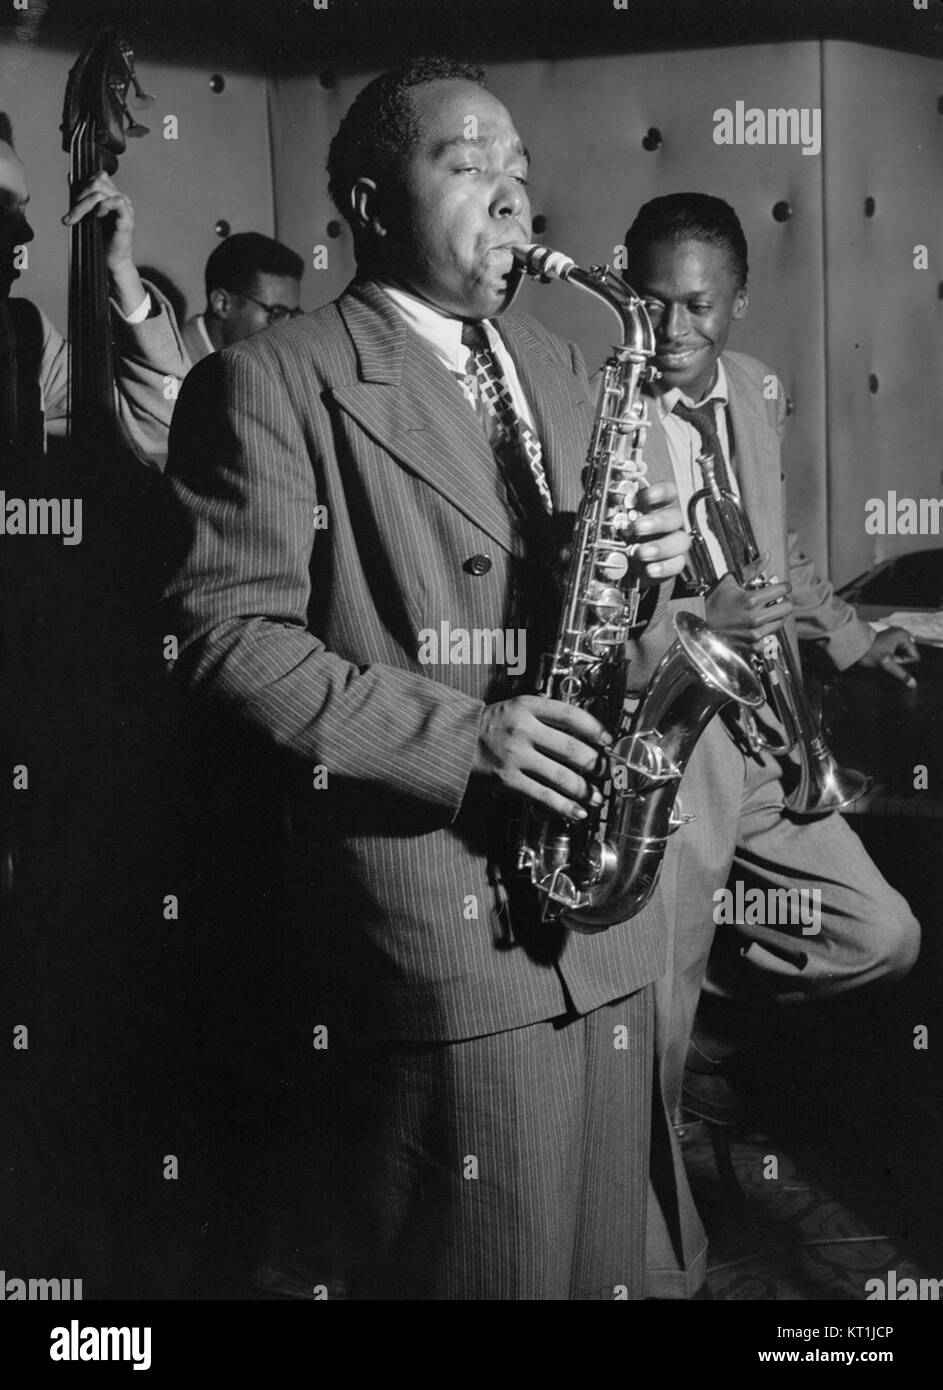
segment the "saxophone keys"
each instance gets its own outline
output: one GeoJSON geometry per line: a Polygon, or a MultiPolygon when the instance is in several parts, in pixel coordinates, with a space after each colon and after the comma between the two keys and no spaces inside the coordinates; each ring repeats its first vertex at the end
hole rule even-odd
{"type": "MultiPolygon", "coordinates": [[[[624,551],[610,550],[599,557],[597,561],[597,568],[600,573],[600,577],[612,584],[619,584],[626,576],[629,566],[628,554],[624,551]]],[[[617,598],[621,605],[621,594],[617,598]]]]}

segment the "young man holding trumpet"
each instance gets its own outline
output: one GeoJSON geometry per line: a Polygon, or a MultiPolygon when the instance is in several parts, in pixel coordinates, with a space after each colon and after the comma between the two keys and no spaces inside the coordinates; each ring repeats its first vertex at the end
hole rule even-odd
{"type": "MultiPolygon", "coordinates": [[[[626,236],[626,279],[646,303],[655,333],[658,379],[653,387],[645,455],[652,481],[675,480],[684,512],[698,493],[694,514],[701,542],[694,540],[687,573],[700,555],[700,584],[677,585],[670,608],[694,609],[736,650],[761,658],[787,703],[798,708],[805,777],[798,780],[797,763],[731,733],[724,718],[713,720],[692,756],[683,785],[684,804],[697,818],[671,844],[664,868],[665,889],[674,902],[669,972],[657,987],[656,1027],[666,1104],[721,1123],[735,1118],[736,1098],[719,1071],[723,1058],[740,1045],[753,1017],[770,1003],[817,999],[904,975],[917,957],[920,930],[902,896],[887,884],[837,809],[861,792],[863,782],[811,751],[800,683],[790,692],[788,667],[797,673],[795,638],[819,642],[839,671],[857,663],[911,681],[898,659],[918,656],[909,633],[893,628],[876,635],[814,570],[787,522],[779,446],[786,415],[784,390],[757,360],[725,350],[730,326],[747,312],[747,246],[739,221],[729,204],[708,195],[683,192],[645,204],[626,236]],[[732,921],[717,912],[718,896],[729,886],[739,904],[757,887],[766,903],[784,905],[788,889],[816,907],[814,914],[787,913],[789,919],[732,921]],[[743,550],[744,520],[751,525],[757,545],[736,577],[730,570],[743,550]],[[762,588],[748,583],[762,574],[762,588]]],[[[690,1294],[701,1280],[704,1239],[695,1217],[682,1232],[683,1259],[670,1249],[664,1225],[650,1236],[650,1260],[662,1293],[690,1294]]],[[[782,723],[769,702],[757,713],[757,731],[782,747],[782,723]]],[[[656,661],[670,631],[666,621],[642,641],[656,661]]]]}

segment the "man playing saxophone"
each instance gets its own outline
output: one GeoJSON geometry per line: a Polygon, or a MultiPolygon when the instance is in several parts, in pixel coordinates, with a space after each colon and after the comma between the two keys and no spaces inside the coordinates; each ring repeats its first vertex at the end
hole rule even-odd
{"type": "MultiPolygon", "coordinates": [[[[768,1032],[770,1003],[815,999],[904,975],[917,957],[920,930],[902,896],[887,884],[848,825],[835,811],[810,818],[802,813],[820,790],[837,807],[858,791],[861,784],[827,785],[797,796],[793,763],[731,733],[721,719],[713,721],[692,756],[683,786],[685,805],[697,818],[669,848],[664,877],[674,885],[672,971],[658,986],[657,1032],[666,1102],[675,1113],[681,1104],[714,1122],[731,1122],[737,1101],[718,1069],[759,1018],[768,1032]],[[716,932],[718,889],[759,888],[766,896],[794,888],[818,908],[813,920],[724,923],[716,932]],[[708,986],[697,1008],[705,971],[708,986]]],[[[779,444],[785,418],[784,390],[763,364],[725,348],[729,330],[747,311],[747,246],[735,211],[719,198],[689,192],[653,200],[641,209],[626,237],[626,279],[646,303],[655,331],[660,378],[654,387],[647,450],[651,477],[676,480],[684,508],[700,493],[694,512],[703,538],[699,585],[677,586],[671,606],[694,610],[736,649],[767,661],[775,681],[784,668],[775,659],[776,648],[798,636],[822,644],[838,670],[856,663],[910,679],[896,658],[918,655],[909,634],[894,628],[875,636],[814,569],[786,522],[779,444]],[[737,506],[757,537],[750,564],[736,564],[741,538],[735,514],[737,506]],[[763,575],[762,587],[750,587],[752,575],[763,575]]],[[[702,1279],[703,1235],[689,1208],[682,1273],[664,1239],[655,1239],[650,1257],[665,1293],[689,1293],[702,1279]]],[[[753,716],[772,745],[783,740],[775,709],[768,705],[753,716]]],[[[835,770],[825,757],[805,747],[806,771],[828,783],[835,770]]],[[[668,638],[651,628],[642,641],[652,662],[668,638]]]]}
{"type": "MultiPolygon", "coordinates": [[[[204,359],[187,378],[175,414],[169,475],[182,528],[179,567],[170,587],[185,679],[253,724],[287,757],[305,928],[293,959],[299,1029],[310,1060],[312,1023],[325,1027],[330,1047],[316,1055],[315,1098],[334,1120],[334,1159],[352,1232],[343,1269],[352,1299],[617,1299],[642,1297],[651,1074],[652,983],[664,972],[664,915],[654,908],[592,936],[542,922],[537,895],[513,864],[521,804],[579,821],[598,800],[612,734],[580,707],[517,692],[499,667],[420,657],[419,633],[527,630],[529,678],[556,625],[555,546],[572,527],[594,412],[579,352],[510,307],[520,274],[510,248],[531,242],[527,155],[506,110],[485,88],[481,70],[440,60],[415,62],[366,86],[343,121],[329,155],[330,189],[354,236],[358,276],[335,303],[204,359]]],[[[688,545],[672,484],[641,491],[629,533],[647,621],[667,602],[688,545]]],[[[339,1271],[312,1269],[315,1284],[339,1271]]]]}

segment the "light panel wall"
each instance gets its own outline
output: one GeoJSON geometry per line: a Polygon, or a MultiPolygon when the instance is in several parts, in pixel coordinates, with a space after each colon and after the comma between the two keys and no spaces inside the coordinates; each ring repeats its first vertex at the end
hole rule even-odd
{"type": "MultiPolygon", "coordinates": [[[[943,418],[940,278],[943,187],[938,99],[943,90],[943,63],[855,44],[810,42],[547,62],[489,64],[493,90],[508,106],[534,157],[531,192],[534,212],[547,220],[540,238],[585,264],[610,259],[636,209],[651,196],[689,189],[715,193],[733,203],[744,225],[750,250],[750,307],[746,319],[733,326],[729,346],[760,357],[783,380],[791,409],[784,453],[793,522],[819,566],[842,583],[894,550],[935,544],[934,538],[898,537],[877,543],[864,532],[864,503],[890,475],[915,495],[939,494],[943,418]],[[822,153],[807,156],[798,145],[716,145],[714,112],[739,102],[748,107],[822,109],[822,153]],[[930,270],[914,272],[912,247],[920,241],[929,246],[930,270]],[[861,207],[869,192],[878,199],[878,213],[865,224],[861,207]],[[661,134],[655,150],[642,145],[652,129],[661,134]],[[880,379],[876,397],[867,388],[872,372],[880,379]]],[[[327,269],[308,272],[307,305],[338,294],[354,271],[350,237],[327,200],[324,167],[330,137],[356,93],[373,74],[339,74],[327,88],[316,74],[273,81],[271,117],[278,235],[310,257],[315,246],[327,247],[327,269]]],[[[554,285],[525,287],[520,302],[552,328],[579,343],[590,365],[600,363],[616,321],[585,295],[554,285]]]]}
{"type": "MultiPolygon", "coordinates": [[[[750,310],[731,333],[730,346],[760,357],[781,377],[792,406],[785,450],[793,521],[819,565],[841,583],[891,554],[938,543],[939,537],[866,535],[865,502],[894,488],[902,497],[941,495],[943,419],[943,115],[943,62],[854,44],[810,42],[560,61],[489,64],[489,76],[533,153],[532,209],[546,221],[540,238],[585,264],[610,259],[637,207],[650,197],[688,188],[728,198],[742,218],[750,247],[750,310]],[[823,153],[805,156],[798,146],[717,146],[714,112],[737,104],[823,109],[823,153]],[[928,269],[914,269],[914,247],[927,246],[928,269]]],[[[205,258],[217,243],[216,222],[275,234],[305,256],[304,306],[310,309],[338,294],[354,272],[350,235],[327,198],[325,165],[330,136],[370,73],[343,71],[271,78],[222,66],[223,92],[211,91],[212,70],[150,62],[139,43],[138,67],[156,106],[142,117],[152,134],[128,145],[117,179],[136,204],[138,261],[161,270],[181,289],[191,313],[201,308],[205,258]],[[177,117],[177,140],[163,138],[167,116],[177,117]]],[[[65,325],[68,237],[59,220],[66,205],[67,160],[57,131],[71,52],[32,48],[28,69],[6,74],[1,104],[10,111],[32,186],[30,266],[17,288],[43,306],[59,326],[65,325]]],[[[520,302],[552,328],[579,343],[591,368],[599,364],[611,341],[615,320],[585,295],[556,284],[524,286],[520,302]]]]}
{"type": "MultiPolygon", "coordinates": [[[[190,314],[203,308],[203,270],[207,256],[220,239],[213,229],[221,218],[229,222],[233,231],[255,230],[272,235],[274,226],[266,83],[264,76],[221,68],[225,88],[217,95],[209,86],[213,71],[149,61],[140,44],[136,62],[142,86],[156,98],[152,110],[133,113],[151,131],[146,137],[129,140],[114,181],[131,198],[135,211],[135,251],[139,264],[156,267],[182,291],[190,314]],[[164,139],[168,115],[177,117],[177,139],[164,139]]],[[[61,147],[60,125],[67,75],[77,54],[44,47],[28,49],[29,67],[4,75],[0,104],[11,115],[17,149],[26,166],[32,195],[29,214],[36,238],[29,248],[29,267],[15,291],[39,303],[63,332],[67,316],[69,234],[60,221],[68,206],[68,157],[61,147]]]]}
{"type": "Polygon", "coordinates": [[[851,44],[825,44],[823,73],[827,93],[825,170],[827,194],[825,211],[829,488],[829,539],[834,568],[846,577],[865,572],[877,562],[909,551],[943,545],[940,535],[868,535],[864,529],[865,503],[894,491],[902,498],[943,498],[943,114],[943,62],[851,44]]]}
{"type": "MultiPolygon", "coordinates": [[[[821,163],[797,148],[719,147],[714,142],[714,110],[743,98],[748,104],[820,106],[820,46],[810,43],[685,53],[488,65],[493,90],[508,106],[533,159],[530,189],[534,214],[546,220],[540,239],[586,264],[611,260],[639,206],[649,198],[681,189],[715,193],[733,203],[743,222],[751,253],[751,305],[748,317],[735,327],[729,346],[760,356],[781,377],[793,405],[787,454],[796,479],[796,515],[809,548],[824,558],[826,487],[821,163]],[[773,207],[787,201],[794,211],[786,222],[775,221],[773,207]],[[656,150],[643,147],[650,130],[661,135],[656,150]]],[[[325,301],[341,291],[354,269],[349,231],[331,239],[327,229],[338,217],[326,200],[324,168],[330,136],[368,75],[358,74],[325,89],[317,76],[275,81],[272,99],[273,162],[279,235],[295,246],[327,245],[328,269],[313,273],[311,289],[325,301]]],[[[518,303],[580,346],[592,371],[610,348],[617,321],[592,299],[563,285],[526,285],[518,303]]]]}

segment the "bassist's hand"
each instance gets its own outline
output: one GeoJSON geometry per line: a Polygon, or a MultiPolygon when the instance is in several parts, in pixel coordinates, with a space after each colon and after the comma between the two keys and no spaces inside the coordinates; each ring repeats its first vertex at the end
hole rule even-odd
{"type": "Polygon", "coordinates": [[[107,174],[100,172],[73,191],[72,207],[62,222],[71,229],[87,216],[94,216],[102,221],[102,234],[106,265],[112,282],[112,291],[121,311],[126,317],[134,313],[144,302],[146,291],[133,259],[134,210],[129,198],[120,192],[107,174]]]}

